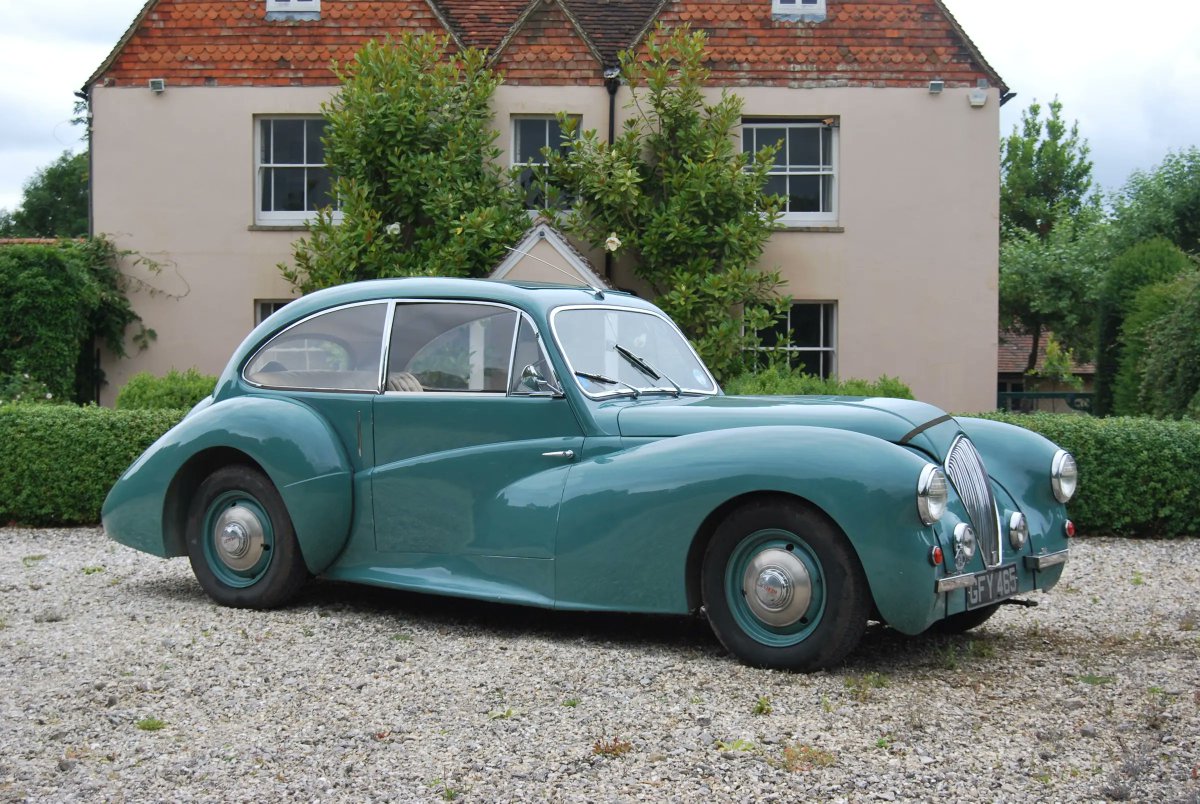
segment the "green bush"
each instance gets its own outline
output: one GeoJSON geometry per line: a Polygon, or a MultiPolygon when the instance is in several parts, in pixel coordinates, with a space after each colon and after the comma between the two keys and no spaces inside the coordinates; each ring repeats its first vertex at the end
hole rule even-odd
{"type": "Polygon", "coordinates": [[[780,366],[773,366],[754,372],[742,373],[723,385],[725,393],[733,395],[838,395],[914,399],[913,395],[908,386],[898,379],[884,375],[874,382],[858,379],[824,379],[780,366]]]}
{"type": "Polygon", "coordinates": [[[172,369],[164,377],[156,377],[148,372],[136,373],[121,390],[115,401],[115,407],[123,410],[146,409],[189,409],[214,391],[217,378],[211,375],[202,375],[193,367],[183,372],[172,369]]]}
{"type": "Polygon", "coordinates": [[[1125,417],[1097,418],[1072,414],[1018,414],[988,413],[980,417],[1011,423],[1040,433],[1075,455],[1080,471],[1079,495],[1069,504],[1071,515],[1080,530],[1090,535],[1171,536],[1200,534],[1200,421],[1171,421],[1125,417]]]}
{"type": "Polygon", "coordinates": [[[0,409],[0,522],[17,522],[34,525],[89,524],[98,522],[103,500],[118,477],[153,441],[182,418],[184,410],[121,411],[90,406],[4,404],[0,409]]]}

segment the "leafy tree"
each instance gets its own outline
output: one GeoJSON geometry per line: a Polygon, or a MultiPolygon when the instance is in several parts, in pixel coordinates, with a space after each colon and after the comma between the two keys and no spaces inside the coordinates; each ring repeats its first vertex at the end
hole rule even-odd
{"type": "Polygon", "coordinates": [[[716,103],[707,103],[701,91],[709,72],[703,67],[706,35],[683,28],[667,31],[660,26],[647,39],[644,57],[628,52],[620,54],[621,74],[633,91],[633,114],[610,147],[594,130],[577,134],[569,117],[559,121],[572,137],[563,151],[544,150],[549,206],[554,207],[555,187],[571,196],[573,209],[565,221],[568,230],[594,246],[620,250],[632,259],[635,273],[651,285],[658,305],[674,318],[717,377],[730,377],[745,367],[747,351],[759,343],[756,332],[767,328],[788,303],[778,292],[782,282],[778,271],[760,271],[755,266],[778,215],[779,198],[762,194],[775,148],[767,148],[750,157],[737,150],[733,134],[741,119],[742,101],[725,92],[716,103]]]}
{"type": "Polygon", "coordinates": [[[1041,105],[1035,101],[1022,114],[1021,122],[1001,144],[1001,193],[1000,313],[1002,326],[1033,336],[1026,371],[1034,371],[1044,331],[1051,330],[1067,345],[1082,353],[1090,352],[1092,313],[1099,267],[1104,258],[1099,201],[1095,193],[1090,195],[1092,167],[1087,142],[1079,136],[1077,122],[1068,127],[1062,116],[1062,104],[1055,98],[1049,105],[1048,116],[1043,117],[1041,105]]]}
{"type": "Polygon", "coordinates": [[[1147,412],[1160,417],[1200,419],[1200,272],[1189,271],[1171,284],[1170,294],[1174,300],[1146,333],[1145,355],[1142,367],[1143,384],[1142,397],[1147,412]]]}
{"type": "Polygon", "coordinates": [[[1004,230],[1024,230],[1045,239],[1062,218],[1078,215],[1085,207],[1099,204],[1096,195],[1088,196],[1092,183],[1092,163],[1088,157],[1090,150],[1086,140],[1080,138],[1077,121],[1068,128],[1061,114],[1063,105],[1056,97],[1049,105],[1049,115],[1043,119],[1041,105],[1034,101],[1022,114],[1021,122],[1001,144],[1001,163],[1002,179],[1000,204],[1001,224],[1004,230]]]}
{"type": "Polygon", "coordinates": [[[448,38],[406,33],[399,40],[368,41],[350,63],[337,69],[341,90],[322,110],[327,121],[325,145],[326,162],[335,177],[333,192],[339,207],[321,210],[309,227],[309,238],[293,244],[294,266],[280,265],[283,276],[302,292],[360,279],[410,275],[482,276],[506,255],[505,246],[516,242],[529,224],[520,199],[498,165],[489,99],[502,79],[487,67],[485,53],[470,48],[448,55],[448,38]]]}
{"type": "Polygon", "coordinates": [[[53,245],[16,245],[0,249],[0,307],[6,314],[0,321],[0,388],[45,386],[54,399],[93,400],[95,384],[103,379],[95,374],[94,343],[100,339],[116,356],[126,356],[126,336],[143,348],[154,333],[144,328],[126,297],[122,278],[116,267],[117,252],[109,240],[95,239],[83,242],[63,241],[53,245]]]}
{"type": "Polygon", "coordinates": [[[1096,378],[1093,411],[1100,415],[1108,415],[1113,409],[1114,383],[1121,363],[1123,347],[1119,336],[1139,290],[1147,286],[1170,281],[1189,268],[1192,264],[1185,254],[1165,238],[1159,237],[1135,245],[1123,252],[1112,261],[1104,277],[1098,298],[1097,312],[1098,324],[1098,344],[1096,358],[1096,378]]]}
{"type": "Polygon", "coordinates": [[[1146,409],[1143,399],[1144,365],[1150,336],[1161,324],[1160,320],[1176,305],[1179,289],[1176,282],[1161,282],[1142,287],[1136,294],[1121,328],[1120,342],[1121,350],[1118,359],[1118,367],[1113,384],[1112,412],[1116,415],[1142,415],[1146,409]]]}
{"type": "Polygon", "coordinates": [[[1031,334],[1033,340],[1026,367],[1027,372],[1034,371],[1043,333],[1050,331],[1071,351],[1088,355],[1094,346],[1095,305],[1108,251],[1104,228],[1099,222],[1099,211],[1088,209],[1073,217],[1065,217],[1044,237],[1024,229],[1016,228],[1007,231],[1001,243],[999,286],[1000,321],[1003,328],[1031,334]]]}
{"type": "Polygon", "coordinates": [[[87,151],[75,155],[65,150],[53,163],[41,169],[24,185],[22,204],[14,211],[0,210],[0,236],[15,237],[80,237],[88,235],[88,212],[89,204],[87,151]]]}
{"type": "Polygon", "coordinates": [[[1116,232],[1122,245],[1127,247],[1157,236],[1165,237],[1187,253],[1200,253],[1200,149],[1194,146],[1181,152],[1169,154],[1160,166],[1149,172],[1135,172],[1113,201],[1116,232]]]}

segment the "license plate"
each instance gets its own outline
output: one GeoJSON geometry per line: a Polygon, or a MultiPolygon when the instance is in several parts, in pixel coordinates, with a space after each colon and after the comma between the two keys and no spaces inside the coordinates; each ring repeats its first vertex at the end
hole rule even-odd
{"type": "Polygon", "coordinates": [[[1019,593],[1017,568],[1015,564],[996,568],[975,574],[971,585],[966,588],[966,609],[972,609],[991,604],[1019,593]]]}

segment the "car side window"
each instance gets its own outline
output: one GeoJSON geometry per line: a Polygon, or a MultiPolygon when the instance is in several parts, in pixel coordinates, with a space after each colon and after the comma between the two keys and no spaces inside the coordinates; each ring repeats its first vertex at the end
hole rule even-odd
{"type": "Polygon", "coordinates": [[[247,365],[243,375],[248,382],[264,387],[313,390],[378,391],[387,302],[378,302],[345,307],[319,314],[298,323],[278,334],[261,347],[247,365]]]}
{"type": "Polygon", "coordinates": [[[561,393],[561,386],[544,350],[537,333],[528,319],[522,317],[519,325],[514,354],[509,390],[510,395],[542,395],[548,393],[561,393]]]}
{"type": "Polygon", "coordinates": [[[513,309],[491,305],[445,302],[397,304],[390,343],[386,390],[408,392],[475,392],[504,394],[508,388],[513,343],[518,315],[513,309]]]}

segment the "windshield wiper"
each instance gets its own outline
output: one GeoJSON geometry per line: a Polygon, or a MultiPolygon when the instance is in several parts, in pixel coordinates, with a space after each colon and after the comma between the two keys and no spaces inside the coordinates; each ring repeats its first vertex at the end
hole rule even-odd
{"type": "MultiPolygon", "coordinates": [[[[615,350],[631,364],[645,375],[654,380],[663,379],[673,387],[674,396],[679,397],[682,392],[682,388],[668,376],[656,370],[646,361],[619,344],[615,344],[615,350]]],[[[669,389],[656,388],[655,390],[665,391],[669,389]]]]}
{"type": "Polygon", "coordinates": [[[579,371],[574,371],[575,376],[589,380],[609,385],[621,385],[625,386],[635,399],[639,397],[640,393],[637,388],[623,381],[615,379],[602,375],[579,371]]]}

